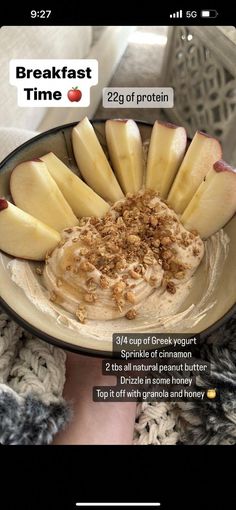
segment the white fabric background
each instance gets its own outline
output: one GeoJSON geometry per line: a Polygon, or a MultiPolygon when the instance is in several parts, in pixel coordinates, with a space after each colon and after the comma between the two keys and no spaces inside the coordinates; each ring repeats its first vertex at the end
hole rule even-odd
{"type": "Polygon", "coordinates": [[[0,161],[2,161],[9,153],[22,144],[26,141],[30,139],[38,134],[37,132],[24,130],[15,128],[0,128],[0,161]]]}
{"type": "Polygon", "coordinates": [[[17,88],[9,84],[9,63],[10,59],[25,58],[82,58],[86,57],[90,48],[92,37],[92,26],[74,27],[53,27],[45,26],[33,27],[2,27],[0,31],[0,67],[1,71],[0,78],[0,126],[11,126],[24,129],[37,129],[47,110],[46,108],[19,108],[17,105],[17,88]]]}

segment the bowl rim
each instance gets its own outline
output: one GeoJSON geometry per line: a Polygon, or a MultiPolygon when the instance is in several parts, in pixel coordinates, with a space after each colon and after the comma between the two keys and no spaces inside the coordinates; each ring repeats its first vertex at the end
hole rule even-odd
{"type": "MultiPolygon", "coordinates": [[[[24,319],[9,306],[7,302],[0,296],[0,307],[6,312],[9,317],[13,319],[24,329],[28,331],[35,336],[55,346],[78,354],[102,358],[108,358],[115,357],[113,351],[103,351],[80,346],[66,342],[48,334],[34,326],[24,319]]],[[[0,162],[0,172],[7,162],[16,154],[33,142],[47,135],[55,133],[64,129],[71,128],[78,124],[79,121],[73,122],[54,127],[48,130],[43,132],[28,140],[15,149],[0,162]]],[[[202,340],[224,325],[233,315],[236,311],[236,301],[228,311],[213,324],[204,330],[194,335],[202,340]]],[[[137,124],[147,126],[154,126],[150,122],[134,119],[137,124]]],[[[107,119],[102,119],[96,118],[91,120],[91,124],[105,123],[107,119]]]]}

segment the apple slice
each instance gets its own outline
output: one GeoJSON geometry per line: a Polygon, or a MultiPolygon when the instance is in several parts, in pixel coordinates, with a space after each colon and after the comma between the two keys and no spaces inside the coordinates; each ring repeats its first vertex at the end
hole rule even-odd
{"type": "Polygon", "coordinates": [[[49,172],[45,163],[39,159],[24,162],[16,166],[12,172],[10,180],[10,190],[15,204],[23,210],[27,212],[56,230],[61,231],[65,228],[77,225],[78,220],[49,172]]]}
{"type": "Polygon", "coordinates": [[[185,155],[167,199],[168,204],[173,208],[176,213],[181,214],[187,206],[201,182],[212,167],[212,165],[222,157],[222,149],[218,140],[199,131],[197,131],[185,155]]]}
{"type": "Polygon", "coordinates": [[[234,169],[222,160],[215,163],[202,182],[181,217],[181,221],[187,230],[197,230],[199,234],[204,240],[224,226],[234,214],[236,210],[236,169],[234,169]]]}
{"type": "Polygon", "coordinates": [[[73,128],[72,133],[72,142],[76,161],[83,177],[90,187],[104,199],[113,203],[123,198],[124,196],[116,178],[114,174],[92,126],[87,117],[86,117],[73,128]]]}
{"type": "Polygon", "coordinates": [[[68,203],[77,217],[85,217],[89,216],[102,217],[108,211],[110,206],[85,183],[68,168],[54,153],[51,152],[39,158],[44,161],[50,174],[55,181],[68,203]]]}
{"type": "Polygon", "coordinates": [[[105,127],[106,137],[109,152],[114,171],[122,189],[125,194],[129,192],[134,193],[138,192],[141,188],[143,183],[143,169],[144,165],[142,143],[140,132],[136,123],[132,120],[115,119],[106,121],[105,127]]]}
{"type": "Polygon", "coordinates": [[[58,244],[61,238],[58,232],[17,207],[4,198],[0,198],[0,249],[9,254],[16,257],[34,260],[44,260],[48,251],[52,251],[58,244]]]}
{"type": "Polygon", "coordinates": [[[186,132],[184,128],[173,125],[173,124],[156,121],[153,126],[147,160],[146,183],[146,187],[158,191],[164,200],[167,196],[173,182],[178,169],[184,156],[187,140],[186,132]]]}

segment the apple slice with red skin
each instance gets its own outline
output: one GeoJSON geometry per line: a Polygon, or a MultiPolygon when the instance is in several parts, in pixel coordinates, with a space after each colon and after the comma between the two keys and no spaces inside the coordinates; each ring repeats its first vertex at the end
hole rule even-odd
{"type": "Polygon", "coordinates": [[[39,159],[27,161],[21,163],[15,167],[11,174],[10,181],[10,190],[14,203],[20,208],[60,232],[65,228],[74,226],[78,224],[78,220],[60,190],[56,183],[50,174],[45,163],[39,159]]]}
{"type": "Polygon", "coordinates": [[[160,193],[161,198],[165,199],[167,196],[183,158],[185,153],[187,140],[186,130],[184,128],[168,123],[157,121],[153,125],[148,153],[146,176],[146,188],[153,189],[160,193]]]}
{"type": "Polygon", "coordinates": [[[1,211],[8,208],[8,201],[3,197],[1,197],[0,200],[0,211],[1,211]]]}
{"type": "Polygon", "coordinates": [[[190,202],[181,217],[181,221],[187,230],[196,230],[203,239],[207,238],[223,227],[229,221],[236,211],[236,170],[222,160],[213,164],[212,168],[208,173],[203,181],[198,188],[190,202]]]}
{"type": "Polygon", "coordinates": [[[10,255],[16,257],[34,260],[44,260],[47,253],[53,250],[58,244],[60,242],[61,238],[58,232],[17,207],[4,198],[0,198],[0,249],[10,255]]]}
{"type": "Polygon", "coordinates": [[[189,203],[198,187],[214,163],[222,158],[222,149],[218,140],[199,131],[197,131],[194,136],[192,141],[186,153],[170,191],[167,200],[169,206],[172,207],[177,214],[182,214],[189,203]]]}
{"type": "Polygon", "coordinates": [[[141,188],[143,183],[143,175],[144,165],[143,156],[142,141],[139,129],[135,121],[128,119],[114,119],[106,121],[105,126],[106,137],[109,153],[114,171],[122,189],[125,194],[138,192],[141,188]]]}
{"type": "Polygon", "coordinates": [[[110,207],[108,203],[106,202],[97,194],[83,181],[76,175],[54,154],[51,152],[41,157],[41,158],[46,164],[48,170],[54,180],[60,189],[65,198],[77,217],[86,217],[90,216],[101,217],[107,213],[110,207]]]}
{"type": "Polygon", "coordinates": [[[72,141],[75,158],[78,166],[83,177],[89,186],[99,195],[105,200],[112,203],[124,198],[124,195],[101,146],[95,132],[93,127],[86,116],[72,130],[72,141]]]}

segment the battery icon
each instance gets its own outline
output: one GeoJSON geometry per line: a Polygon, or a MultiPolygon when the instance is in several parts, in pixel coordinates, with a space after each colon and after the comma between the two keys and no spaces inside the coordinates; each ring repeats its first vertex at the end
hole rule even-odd
{"type": "Polygon", "coordinates": [[[209,10],[202,10],[201,13],[201,17],[206,18],[216,18],[218,16],[218,12],[216,10],[212,10],[213,9],[209,10]]]}

